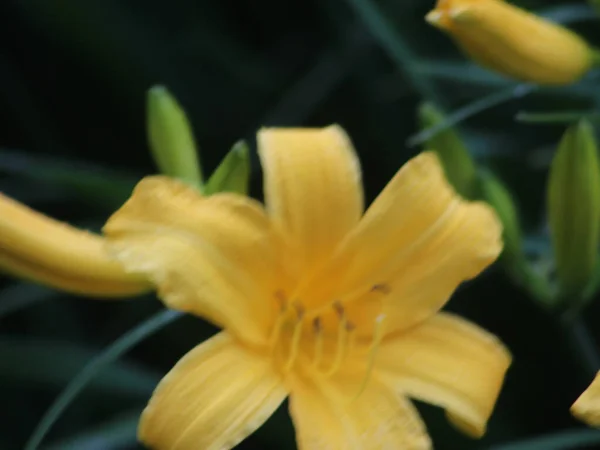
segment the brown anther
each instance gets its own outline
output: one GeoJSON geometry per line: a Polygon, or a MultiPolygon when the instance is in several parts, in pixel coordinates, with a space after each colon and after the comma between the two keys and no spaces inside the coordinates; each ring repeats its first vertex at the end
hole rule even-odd
{"type": "Polygon", "coordinates": [[[345,325],[346,330],[350,332],[356,329],[356,325],[353,323],[348,321],[345,325]]]}
{"type": "Polygon", "coordinates": [[[338,314],[339,318],[343,318],[345,314],[344,308],[340,301],[339,300],[335,300],[337,301],[334,301],[332,306],[336,313],[338,314]]]}
{"type": "Polygon", "coordinates": [[[297,317],[300,321],[304,316],[305,312],[305,308],[300,304],[296,303],[295,302],[293,306],[296,312],[297,317]]]}
{"type": "Polygon", "coordinates": [[[378,292],[383,294],[387,294],[391,293],[391,288],[388,284],[382,283],[377,283],[379,284],[374,284],[371,288],[371,292],[378,292]]]}
{"type": "Polygon", "coordinates": [[[322,328],[322,322],[320,318],[321,317],[315,317],[313,320],[312,324],[314,332],[318,334],[319,333],[321,332],[322,328]]]}

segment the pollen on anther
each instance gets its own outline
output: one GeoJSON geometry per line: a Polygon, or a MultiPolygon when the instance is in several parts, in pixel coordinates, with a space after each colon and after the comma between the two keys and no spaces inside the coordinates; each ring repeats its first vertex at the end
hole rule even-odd
{"type": "Polygon", "coordinates": [[[343,318],[345,313],[344,311],[344,307],[343,306],[339,300],[337,300],[333,302],[333,308],[339,317],[339,318],[343,318]]]}
{"type": "Polygon", "coordinates": [[[321,317],[318,317],[314,318],[312,323],[313,331],[316,333],[320,333],[322,330],[322,322],[320,318],[321,317]]]}

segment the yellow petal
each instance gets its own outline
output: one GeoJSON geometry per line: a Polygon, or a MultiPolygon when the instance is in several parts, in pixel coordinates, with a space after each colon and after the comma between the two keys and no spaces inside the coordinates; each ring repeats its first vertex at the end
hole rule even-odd
{"type": "Polygon", "coordinates": [[[157,450],[222,450],[232,448],[263,424],[286,398],[287,392],[280,379],[272,369],[270,361],[246,350],[227,334],[222,332],[194,349],[181,359],[159,384],[141,418],[138,431],[138,438],[150,448],[157,450]]]}
{"type": "Polygon", "coordinates": [[[169,307],[190,312],[204,317],[250,341],[260,343],[266,339],[267,325],[276,311],[275,297],[282,275],[278,259],[277,238],[261,206],[248,198],[231,194],[219,194],[204,198],[193,189],[173,179],[158,176],[146,178],[139,183],[132,196],[120,210],[111,217],[104,229],[117,257],[132,271],[145,274],[158,286],[160,296],[169,307]]]}
{"type": "Polygon", "coordinates": [[[133,296],[150,290],[150,285],[143,278],[127,273],[121,265],[107,254],[103,237],[70,226],[43,215],[5,196],[0,193],[0,268],[12,274],[63,290],[79,294],[107,297],[116,297],[133,296]]]}
{"type": "Polygon", "coordinates": [[[388,332],[408,328],[437,312],[447,301],[460,283],[474,277],[495,260],[501,251],[501,224],[492,208],[482,202],[468,202],[459,197],[446,180],[440,163],[435,153],[427,152],[419,155],[404,165],[372,204],[359,224],[334,258],[328,276],[334,279],[337,272],[342,281],[336,285],[334,291],[323,294],[323,298],[314,301],[349,298],[345,303],[348,318],[355,323],[366,323],[369,329],[375,318],[383,314],[386,318],[388,332]]]}
{"type": "Polygon", "coordinates": [[[598,372],[595,378],[589,387],[584,391],[571,408],[571,413],[580,420],[593,427],[600,427],[600,372],[598,372]]]}
{"type": "Polygon", "coordinates": [[[373,379],[362,393],[357,396],[361,379],[354,378],[344,379],[339,377],[334,380],[313,382],[297,379],[292,383],[290,398],[290,411],[296,430],[297,445],[299,450],[384,450],[391,449],[414,450],[425,450],[433,448],[424,426],[416,410],[409,400],[373,379]]]}
{"type": "Polygon", "coordinates": [[[322,263],[340,241],[357,223],[363,211],[363,199],[360,166],[349,138],[339,126],[332,126],[322,129],[263,129],[259,131],[257,139],[264,176],[265,200],[269,213],[285,232],[293,249],[293,257],[299,272],[305,273],[322,263]]]}
{"type": "Polygon", "coordinates": [[[481,437],[485,432],[487,422],[492,412],[503,382],[505,374],[511,362],[511,357],[508,351],[496,337],[464,319],[448,314],[440,313],[413,329],[386,338],[378,351],[375,366],[375,372],[397,391],[412,397],[445,408],[450,421],[462,431],[473,437],[481,437]]]}

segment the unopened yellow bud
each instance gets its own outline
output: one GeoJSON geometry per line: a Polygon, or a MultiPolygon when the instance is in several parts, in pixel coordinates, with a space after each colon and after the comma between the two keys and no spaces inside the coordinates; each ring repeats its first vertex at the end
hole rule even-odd
{"type": "Polygon", "coordinates": [[[136,295],[151,289],[150,285],[141,277],[127,273],[120,264],[111,258],[105,251],[104,240],[101,236],[78,229],[43,215],[14,200],[0,194],[0,269],[11,274],[73,293],[107,297],[123,297],[136,295]]]}
{"type": "Polygon", "coordinates": [[[438,0],[437,7],[426,16],[426,21],[450,34],[457,43],[471,58],[484,66],[510,77],[524,81],[548,85],[563,85],[578,81],[593,65],[595,60],[594,51],[581,37],[569,30],[501,0],[438,0]]]}

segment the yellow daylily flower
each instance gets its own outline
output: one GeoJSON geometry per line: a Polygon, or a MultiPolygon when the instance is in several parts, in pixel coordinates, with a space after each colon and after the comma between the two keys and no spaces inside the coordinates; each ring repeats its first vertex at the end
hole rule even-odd
{"type": "Polygon", "coordinates": [[[580,420],[593,427],[600,428],[600,372],[598,372],[595,378],[589,387],[584,391],[571,408],[571,413],[580,420]]]}
{"type": "Polygon", "coordinates": [[[120,264],[106,253],[105,240],[101,236],[78,229],[43,215],[0,193],[0,269],[14,275],[31,280],[73,293],[106,297],[119,297],[137,295],[152,288],[141,276],[127,273],[120,264]]]}
{"type": "Polygon", "coordinates": [[[299,449],[431,449],[431,442],[409,396],[446,408],[449,420],[469,436],[482,436],[512,357],[494,336],[459,317],[439,311],[462,281],[472,278],[497,258],[502,248],[500,223],[488,205],[463,201],[446,182],[440,163],[434,153],[423,153],[404,165],[364,214],[360,166],[348,137],[339,126],[321,129],[262,129],[258,135],[259,152],[264,171],[266,208],[249,198],[226,193],[205,197],[179,182],[160,176],[142,179],[127,203],[109,220],[104,229],[116,257],[129,269],[153,279],[166,306],[205,317],[225,330],[188,352],[161,382],[141,417],[139,439],[155,450],[231,449],[265,422],[288,395],[299,449]]]}
{"type": "Polygon", "coordinates": [[[592,68],[596,57],[592,48],[578,35],[567,29],[526,11],[503,0],[438,0],[436,7],[425,17],[428,22],[449,34],[463,50],[469,56],[484,66],[503,74],[520,80],[550,85],[562,85],[571,83],[576,81],[592,68]]]}

